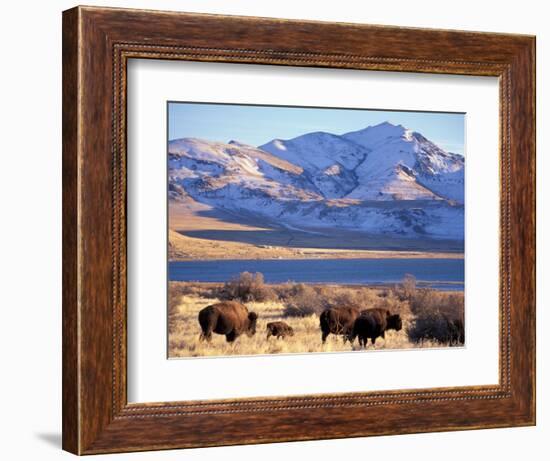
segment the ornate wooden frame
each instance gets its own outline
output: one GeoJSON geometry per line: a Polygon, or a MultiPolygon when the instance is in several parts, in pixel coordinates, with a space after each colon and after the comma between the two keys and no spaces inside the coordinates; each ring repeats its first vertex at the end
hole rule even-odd
{"type": "Polygon", "coordinates": [[[418,29],[379,26],[86,7],[79,7],[63,12],[63,449],[83,454],[316,439],[529,425],[535,424],[535,38],[531,36],[418,29]],[[126,262],[125,217],[126,63],[131,58],[207,61],[495,76],[500,78],[501,235],[500,322],[500,383],[495,386],[461,387],[400,391],[146,404],[128,404],[126,397],[126,262]]]}

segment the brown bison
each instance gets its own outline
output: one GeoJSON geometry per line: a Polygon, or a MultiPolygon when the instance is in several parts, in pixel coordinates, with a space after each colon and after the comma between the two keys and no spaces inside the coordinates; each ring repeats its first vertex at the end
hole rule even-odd
{"type": "Polygon", "coordinates": [[[237,337],[244,333],[252,337],[256,331],[257,314],[254,312],[249,312],[246,306],[238,302],[232,301],[227,301],[211,305],[204,308],[199,312],[198,318],[202,331],[199,339],[210,341],[213,333],[225,335],[227,342],[231,342],[235,341],[237,337]]]}
{"type": "Polygon", "coordinates": [[[463,319],[456,318],[452,320],[448,319],[449,341],[452,344],[464,344],[465,340],[465,336],[464,323],[463,319]]]}
{"type": "Polygon", "coordinates": [[[267,323],[266,327],[267,335],[266,339],[269,339],[272,335],[278,339],[282,338],[283,340],[287,336],[294,336],[294,332],[293,328],[286,323],[282,321],[278,321],[274,322],[267,323]]]}
{"type": "Polygon", "coordinates": [[[374,309],[363,310],[355,320],[349,339],[352,344],[357,336],[358,337],[360,346],[366,347],[369,337],[373,345],[378,337],[385,338],[385,331],[392,329],[398,331],[402,329],[402,320],[399,314],[392,314],[387,310],[379,308],[372,308],[374,309]]]}
{"type": "Polygon", "coordinates": [[[344,335],[344,343],[352,332],[354,323],[360,312],[359,308],[351,307],[332,307],[334,308],[329,308],[323,311],[320,316],[320,326],[322,333],[322,341],[324,344],[329,334],[344,335]]]}
{"type": "Polygon", "coordinates": [[[462,318],[449,317],[448,315],[438,312],[427,312],[415,318],[408,332],[409,339],[414,342],[418,343],[424,340],[430,340],[449,345],[463,345],[465,340],[464,323],[462,318]]]}

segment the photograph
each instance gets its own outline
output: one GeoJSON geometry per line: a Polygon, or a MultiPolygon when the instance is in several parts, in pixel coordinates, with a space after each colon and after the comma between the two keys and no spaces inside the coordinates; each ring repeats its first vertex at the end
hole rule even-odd
{"type": "Polygon", "coordinates": [[[168,358],[292,353],[333,352],[463,346],[465,342],[464,319],[464,218],[465,192],[464,113],[453,113],[177,102],[168,102],[167,182],[168,186],[168,358]]]}
{"type": "Polygon", "coordinates": [[[415,449],[428,440],[430,450],[460,461],[484,450],[505,461],[525,453],[525,446],[542,448],[540,374],[540,305],[544,275],[537,204],[548,195],[537,160],[543,101],[536,90],[549,28],[533,1],[514,9],[462,5],[450,16],[431,4],[369,4],[369,9],[326,1],[327,10],[297,3],[207,5],[155,10],[155,4],[105,6],[93,5],[36,6],[20,8],[25,29],[16,20],[5,23],[18,59],[5,74],[10,121],[7,152],[20,153],[24,139],[40,139],[39,148],[6,157],[7,203],[17,215],[6,220],[9,275],[21,271],[20,283],[7,283],[9,313],[22,316],[8,322],[6,340],[18,379],[8,380],[8,418],[28,430],[9,438],[8,453],[43,459],[66,455],[132,454],[145,459],[181,458],[183,448],[215,460],[232,450],[248,459],[315,456],[327,459],[367,449],[369,455],[426,459],[426,450],[415,449]],[[32,287],[42,301],[26,307],[33,273],[32,287]],[[35,408],[32,420],[21,413],[21,400],[35,408]],[[41,68],[37,85],[30,85],[19,76],[35,74],[41,68]],[[22,358],[36,356],[39,343],[37,366],[22,367],[22,358]],[[35,390],[36,376],[48,376],[35,390]]]}

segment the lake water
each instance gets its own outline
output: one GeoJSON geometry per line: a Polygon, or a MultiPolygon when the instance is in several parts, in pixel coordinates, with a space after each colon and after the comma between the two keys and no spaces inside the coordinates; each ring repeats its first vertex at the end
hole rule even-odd
{"type": "Polygon", "coordinates": [[[414,275],[418,282],[436,289],[453,290],[464,290],[464,259],[387,259],[331,259],[293,260],[226,260],[204,261],[171,261],[168,267],[170,281],[225,282],[245,271],[262,273],[266,283],[283,283],[289,281],[315,283],[361,284],[391,284],[400,282],[406,273],[414,275]]]}

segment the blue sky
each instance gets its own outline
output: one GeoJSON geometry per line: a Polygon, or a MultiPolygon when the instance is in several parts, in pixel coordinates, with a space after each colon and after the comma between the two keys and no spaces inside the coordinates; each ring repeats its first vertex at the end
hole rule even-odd
{"type": "Polygon", "coordinates": [[[400,124],[408,128],[419,132],[445,150],[464,155],[464,114],[428,112],[417,112],[345,109],[306,108],[298,107],[212,104],[169,102],[168,107],[168,135],[170,140],[187,137],[201,138],[213,141],[226,142],[234,140],[255,146],[264,144],[275,138],[288,139],[313,131],[323,131],[339,134],[357,130],[386,121],[396,124],[400,124]]]}

